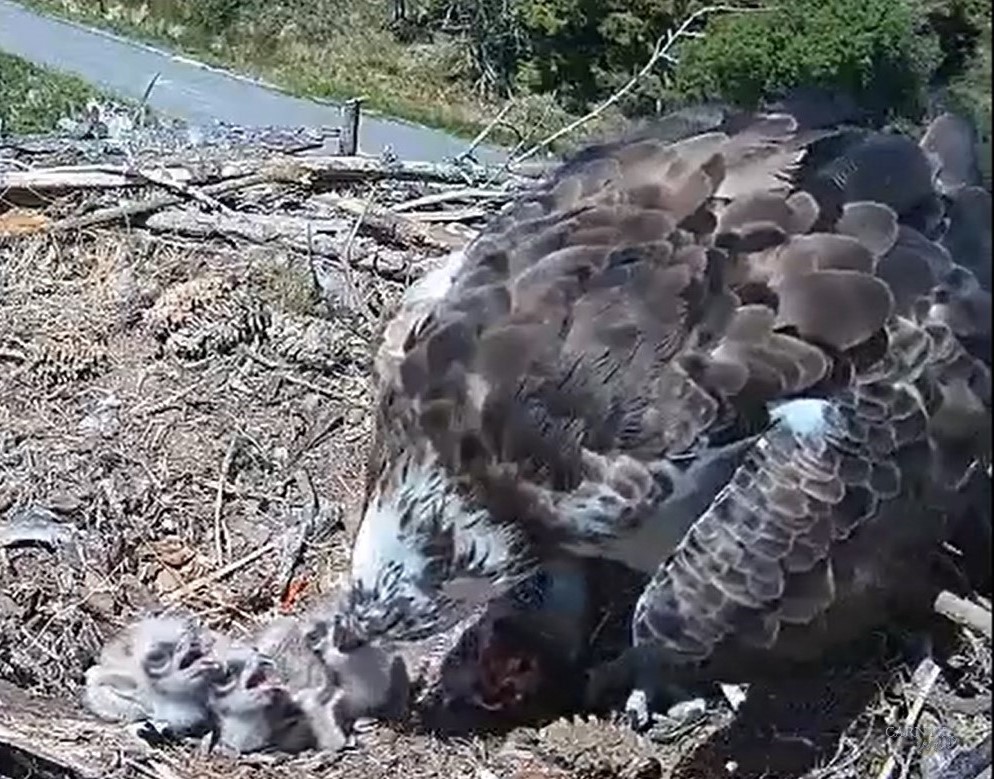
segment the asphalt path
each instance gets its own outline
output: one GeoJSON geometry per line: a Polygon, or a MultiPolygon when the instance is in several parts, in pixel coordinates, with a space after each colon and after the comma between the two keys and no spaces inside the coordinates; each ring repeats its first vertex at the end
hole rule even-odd
{"type": "MultiPolygon", "coordinates": [[[[199,63],[186,57],[117,36],[112,33],[41,15],[10,0],[0,0],[0,50],[37,64],[73,74],[105,90],[136,100],[141,98],[152,78],[159,75],[148,101],[151,107],[163,114],[178,117],[192,124],[205,125],[218,121],[245,126],[332,127],[340,125],[340,111],[337,105],[294,97],[270,85],[199,63]]],[[[360,130],[360,152],[379,155],[387,145],[401,159],[438,161],[455,156],[466,148],[467,142],[439,130],[363,112],[360,130]]],[[[477,158],[484,162],[501,161],[505,156],[494,146],[477,149],[477,158]]]]}

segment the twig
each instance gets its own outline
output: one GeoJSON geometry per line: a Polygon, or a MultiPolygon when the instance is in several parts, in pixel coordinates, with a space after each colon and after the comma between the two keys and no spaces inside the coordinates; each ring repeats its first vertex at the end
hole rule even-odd
{"type": "Polygon", "coordinates": [[[230,554],[230,534],[223,520],[223,508],[225,489],[231,469],[239,437],[235,435],[231,439],[222,463],[215,495],[214,510],[215,548],[216,559],[219,566],[230,554]]]}
{"type": "Polygon", "coordinates": [[[480,207],[470,207],[470,208],[447,210],[415,212],[408,214],[409,218],[420,223],[449,223],[475,220],[485,218],[490,213],[487,209],[480,207]]]}
{"type": "Polygon", "coordinates": [[[149,183],[154,184],[201,203],[212,209],[217,209],[231,214],[232,210],[219,201],[211,197],[203,191],[182,182],[174,180],[166,176],[162,176],[150,170],[137,170],[132,174],[149,183]]]}
{"type": "Polygon", "coordinates": [[[673,61],[670,51],[677,40],[687,35],[690,29],[699,19],[712,13],[725,12],[744,12],[765,11],[765,8],[757,8],[717,5],[700,9],[691,14],[674,30],[668,31],[657,40],[652,55],[634,76],[625,84],[592,110],[547,137],[513,159],[512,164],[520,163],[548,147],[560,138],[570,133],[598,116],[630,92],[655,66],[660,59],[673,61]]]}
{"type": "MultiPolygon", "coordinates": [[[[175,195],[163,195],[163,196],[125,203],[121,205],[97,210],[77,217],[71,217],[51,223],[46,230],[53,232],[85,228],[145,215],[169,207],[181,204],[185,198],[175,195]]],[[[274,175],[271,170],[217,183],[202,188],[203,193],[213,195],[225,194],[274,180],[274,175]]]]}
{"type": "Polygon", "coordinates": [[[336,208],[362,217],[360,223],[367,233],[371,234],[383,242],[398,243],[406,248],[412,246],[432,249],[447,252],[465,245],[471,237],[466,235],[458,235],[448,230],[430,228],[415,221],[407,214],[399,214],[372,204],[365,200],[326,193],[315,197],[315,201],[328,204],[336,208]]]}
{"type": "Polygon", "coordinates": [[[164,600],[171,605],[176,603],[184,597],[221,580],[244,568],[273,551],[274,547],[273,542],[267,542],[246,555],[211,573],[196,579],[191,582],[164,595],[164,600]]]}
{"type": "MultiPolygon", "coordinates": [[[[286,165],[292,165],[308,175],[314,184],[320,186],[338,185],[343,182],[370,182],[382,180],[419,181],[454,184],[481,183],[497,172],[504,170],[501,166],[469,166],[450,163],[436,163],[421,161],[386,160],[372,157],[341,157],[308,156],[296,158],[273,158],[272,163],[282,162],[286,165]]],[[[257,172],[260,163],[252,160],[234,160],[222,166],[221,175],[225,177],[257,172]]],[[[515,169],[515,175],[526,177],[540,177],[548,171],[548,164],[537,162],[515,169]]]]}
{"type": "Polygon", "coordinates": [[[179,390],[163,400],[159,402],[146,406],[147,401],[143,401],[139,403],[132,408],[130,413],[133,415],[142,410],[146,415],[151,416],[173,407],[182,399],[191,394],[202,386],[204,380],[200,379],[195,382],[179,390]]]}
{"type": "Polygon", "coordinates": [[[508,191],[501,189],[473,188],[464,188],[432,194],[420,197],[391,206],[388,210],[395,213],[411,211],[428,206],[459,200],[474,199],[483,199],[487,201],[498,199],[509,199],[512,195],[508,191]]]}
{"type": "Polygon", "coordinates": [[[332,399],[340,401],[350,400],[340,393],[295,376],[289,372],[289,368],[278,363],[267,359],[253,350],[243,347],[240,351],[248,357],[259,364],[273,370],[281,371],[281,379],[291,384],[295,384],[332,399]]]}
{"type": "Polygon", "coordinates": [[[475,150],[504,118],[516,102],[512,99],[507,102],[493,119],[475,136],[466,149],[456,156],[454,160],[458,161],[470,158],[475,150]]]}
{"type": "Polygon", "coordinates": [[[284,540],[280,575],[278,579],[279,601],[284,601],[293,582],[293,576],[302,559],[319,511],[319,503],[313,481],[306,469],[301,468],[295,475],[295,481],[303,499],[303,518],[284,540]]]}
{"type": "Polygon", "coordinates": [[[152,92],[158,81],[161,76],[161,72],[156,72],[150,80],[144,92],[140,101],[133,114],[133,121],[137,122],[143,115],[152,92]]]}
{"type": "Polygon", "coordinates": [[[941,674],[941,669],[938,665],[933,663],[931,669],[921,685],[917,696],[907,715],[897,744],[878,775],[877,779],[891,779],[898,762],[898,755],[903,752],[931,691],[941,674]]]}
{"type": "Polygon", "coordinates": [[[241,499],[247,499],[267,502],[270,503],[286,503],[289,499],[274,494],[242,489],[230,483],[223,483],[215,480],[207,479],[203,479],[198,482],[206,488],[215,490],[219,489],[223,489],[225,496],[241,499]]]}
{"type": "Polygon", "coordinates": [[[948,591],[942,591],[937,597],[934,604],[934,611],[960,624],[968,627],[984,635],[989,641],[992,637],[992,612],[977,604],[971,603],[948,591]]]}
{"type": "Polygon", "coordinates": [[[355,280],[352,267],[354,243],[362,223],[372,206],[377,194],[375,188],[365,202],[362,212],[358,214],[346,239],[343,250],[343,258],[341,265],[346,283],[360,309],[361,313],[368,323],[374,323],[377,319],[365,299],[361,294],[355,280]]]}

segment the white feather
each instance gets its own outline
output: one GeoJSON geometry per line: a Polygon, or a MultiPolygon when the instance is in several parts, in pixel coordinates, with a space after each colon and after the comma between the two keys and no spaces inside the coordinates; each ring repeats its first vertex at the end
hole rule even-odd
{"type": "Polygon", "coordinates": [[[513,570],[519,557],[513,532],[495,525],[485,510],[471,508],[452,486],[443,467],[432,455],[409,466],[402,481],[396,488],[384,494],[376,493],[370,502],[356,536],[352,552],[352,580],[368,590],[375,590],[391,566],[400,565],[402,581],[412,583],[420,581],[430,562],[425,546],[439,533],[454,528],[455,557],[469,561],[469,567],[483,575],[461,577],[437,584],[452,598],[472,604],[489,594],[479,592],[481,579],[499,579],[500,572],[513,570]]]}

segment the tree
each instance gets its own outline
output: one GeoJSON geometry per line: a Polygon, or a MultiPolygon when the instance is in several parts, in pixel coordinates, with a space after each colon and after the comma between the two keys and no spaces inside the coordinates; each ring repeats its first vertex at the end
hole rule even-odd
{"type": "Polygon", "coordinates": [[[910,0],[774,0],[767,12],[717,15],[710,20],[703,37],[684,46],[676,73],[676,89],[682,94],[693,99],[720,99],[750,107],[763,99],[800,85],[823,87],[848,92],[865,108],[877,115],[918,116],[925,104],[925,88],[939,57],[937,38],[925,28],[922,10],[910,0]]]}

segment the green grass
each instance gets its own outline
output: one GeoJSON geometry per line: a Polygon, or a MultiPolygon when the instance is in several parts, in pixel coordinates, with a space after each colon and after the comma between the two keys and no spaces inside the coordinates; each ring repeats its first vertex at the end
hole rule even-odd
{"type": "MultiPolygon", "coordinates": [[[[469,138],[485,126],[500,110],[504,102],[481,95],[470,82],[468,65],[455,42],[442,36],[427,42],[405,44],[398,42],[384,24],[389,17],[388,0],[298,0],[294,3],[262,0],[110,0],[22,0],[37,9],[113,31],[191,55],[210,63],[262,78],[300,96],[338,100],[362,95],[368,108],[381,113],[445,129],[469,138]]],[[[533,96],[518,100],[506,120],[530,139],[543,136],[572,118],[547,97],[533,96]]],[[[507,142],[516,138],[512,133],[498,131],[491,137],[507,142]]]]}
{"type": "Polygon", "coordinates": [[[100,92],[78,78],[34,65],[11,55],[0,53],[0,114],[5,132],[20,134],[47,132],[54,129],[58,119],[72,115],[80,110],[88,99],[103,97],[100,92]]]}

